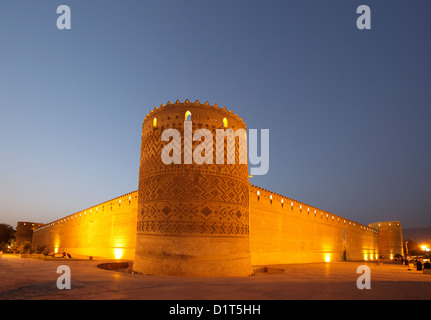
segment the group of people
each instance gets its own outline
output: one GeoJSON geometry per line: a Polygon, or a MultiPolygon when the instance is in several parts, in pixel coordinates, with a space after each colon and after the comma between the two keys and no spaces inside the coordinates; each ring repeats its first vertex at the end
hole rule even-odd
{"type": "Polygon", "coordinates": [[[412,263],[413,264],[415,268],[417,268],[418,271],[422,271],[424,269],[431,269],[431,264],[429,260],[429,259],[422,260],[421,258],[413,257],[412,258],[408,257],[400,257],[399,259],[397,258],[394,259],[394,263],[399,263],[407,265],[408,267],[409,263],[412,263]]]}
{"type": "MultiPolygon", "coordinates": [[[[61,256],[61,258],[72,258],[70,254],[65,252],[63,252],[61,256]]],[[[45,255],[49,256],[56,257],[56,253],[54,252],[50,253],[52,252],[49,252],[45,255]]]]}
{"type": "Polygon", "coordinates": [[[429,261],[430,260],[428,260],[423,263],[421,262],[423,261],[418,260],[414,263],[416,263],[417,270],[420,271],[424,269],[431,269],[431,265],[429,261]]]}

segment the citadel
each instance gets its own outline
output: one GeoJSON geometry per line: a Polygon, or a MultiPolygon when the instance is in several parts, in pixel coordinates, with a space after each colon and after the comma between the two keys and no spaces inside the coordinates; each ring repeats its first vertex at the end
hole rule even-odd
{"type": "Polygon", "coordinates": [[[224,146],[223,161],[216,162],[217,152],[196,153],[206,159],[200,163],[183,161],[193,157],[193,150],[217,150],[217,139],[209,139],[201,148],[196,149],[203,141],[191,141],[187,147],[185,140],[169,146],[168,156],[183,159],[181,164],[166,164],[162,159],[162,152],[169,142],[161,136],[166,129],[175,129],[185,138],[185,122],[189,123],[193,132],[203,129],[213,133],[219,129],[248,132],[244,121],[231,111],[214,105],[186,100],[159,106],[149,113],[143,120],[138,190],[120,196],[84,209],[46,224],[38,223],[19,222],[17,228],[17,242],[27,237],[32,243],[33,249],[42,247],[51,252],[68,252],[74,257],[113,259],[132,261],[134,271],[146,274],[180,276],[247,276],[253,273],[253,267],[282,264],[343,261],[363,261],[381,259],[392,259],[397,255],[403,255],[402,229],[399,221],[374,222],[364,225],[316,207],[250,184],[248,163],[240,160],[241,154],[239,136],[235,137],[234,148],[227,147],[228,139],[219,140],[224,146]],[[233,162],[229,155],[238,160],[233,162]]]}

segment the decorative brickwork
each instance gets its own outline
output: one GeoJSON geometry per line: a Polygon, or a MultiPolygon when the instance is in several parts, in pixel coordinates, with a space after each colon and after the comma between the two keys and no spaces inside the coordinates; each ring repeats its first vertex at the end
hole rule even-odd
{"type": "MultiPolygon", "coordinates": [[[[187,117],[191,117],[193,134],[197,129],[209,129],[214,136],[212,148],[216,151],[216,129],[230,129],[235,130],[246,129],[244,122],[231,112],[208,104],[192,103],[187,100],[183,104],[178,101],[174,104],[169,103],[156,109],[147,116],[142,127],[141,160],[140,165],[136,256],[134,269],[141,272],[160,274],[203,275],[248,275],[251,269],[249,245],[249,186],[247,164],[239,164],[239,138],[235,138],[235,164],[228,164],[227,140],[224,144],[224,164],[216,164],[216,152],[213,152],[213,164],[185,164],[184,160],[193,151],[185,147],[184,139],[185,135],[184,122],[187,117]],[[162,132],[167,129],[176,129],[181,135],[181,164],[166,164],[161,160],[162,149],[168,142],[162,140],[162,132]],[[143,239],[145,244],[158,240],[161,236],[170,238],[170,247],[141,248],[143,239]],[[189,248],[187,255],[181,253],[189,243],[187,236],[199,237],[199,241],[192,242],[193,248],[189,248]],[[230,251],[228,262],[224,262],[223,271],[216,264],[227,257],[217,253],[230,251]],[[188,256],[187,263],[178,263],[177,256],[188,256]],[[199,269],[194,266],[194,262],[199,262],[199,269]]],[[[203,141],[193,141],[193,149],[203,141]]]]}

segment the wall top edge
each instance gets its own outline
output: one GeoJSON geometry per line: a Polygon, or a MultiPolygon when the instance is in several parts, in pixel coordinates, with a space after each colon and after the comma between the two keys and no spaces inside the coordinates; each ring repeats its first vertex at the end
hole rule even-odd
{"type": "Polygon", "coordinates": [[[124,197],[130,196],[133,194],[138,193],[138,189],[134,191],[130,192],[103,202],[94,205],[82,210],[80,210],[71,214],[47,223],[40,227],[35,229],[34,231],[42,230],[51,226],[55,223],[64,219],[66,219],[75,215],[81,212],[89,210],[95,207],[97,207],[108,203],[117,200],[119,200],[124,197]]]}
{"type": "Polygon", "coordinates": [[[378,229],[374,228],[369,225],[368,226],[357,222],[353,220],[344,218],[340,216],[327,211],[297,200],[291,198],[286,196],[281,195],[258,186],[250,184],[250,191],[258,196],[257,192],[259,191],[259,196],[263,196],[267,197],[272,200],[276,200],[281,201],[282,199],[286,201],[285,205],[291,205],[292,202],[296,206],[302,206],[303,210],[315,213],[319,212],[326,215],[327,214],[344,220],[350,224],[361,226],[364,230],[366,228],[378,233],[378,229]]]}
{"type": "Polygon", "coordinates": [[[188,107],[190,106],[195,107],[199,107],[216,109],[232,117],[234,117],[239,120],[244,124],[245,124],[242,118],[239,118],[238,114],[234,114],[233,110],[228,110],[225,105],[222,109],[216,104],[210,105],[207,100],[203,105],[198,99],[194,102],[189,102],[191,101],[187,99],[183,102],[178,101],[177,99],[175,103],[170,102],[169,100],[166,105],[162,104],[158,107],[156,107],[148,113],[144,119],[144,123],[147,118],[153,117],[157,112],[168,109],[175,106],[180,107],[188,107]]]}

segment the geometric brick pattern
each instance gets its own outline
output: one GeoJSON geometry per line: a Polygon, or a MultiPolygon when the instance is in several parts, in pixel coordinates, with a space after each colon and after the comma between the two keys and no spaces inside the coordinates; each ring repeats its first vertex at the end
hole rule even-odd
{"type": "Polygon", "coordinates": [[[224,206],[215,202],[195,202],[189,201],[183,202],[173,201],[146,203],[139,208],[138,215],[138,222],[137,229],[138,233],[189,234],[235,235],[240,236],[248,235],[249,231],[248,223],[249,219],[248,207],[236,205],[224,206]],[[187,228],[183,227],[187,224],[187,228]]]}
{"type": "Polygon", "coordinates": [[[244,224],[248,224],[248,207],[233,204],[229,205],[225,205],[215,202],[172,201],[157,202],[145,203],[141,206],[138,212],[138,221],[177,221],[216,222],[220,222],[244,224]]]}
{"type": "MultiPolygon", "coordinates": [[[[215,107],[187,102],[167,106],[152,113],[143,123],[138,199],[138,219],[137,230],[138,234],[189,234],[243,236],[249,236],[249,193],[248,170],[247,164],[239,164],[239,138],[236,138],[235,149],[236,164],[228,164],[228,151],[224,150],[225,164],[216,164],[216,129],[223,129],[223,117],[227,118],[230,129],[245,129],[245,124],[233,114],[215,107]],[[213,164],[174,164],[166,165],[161,160],[161,151],[168,142],[162,141],[161,136],[164,129],[173,128],[178,130],[182,136],[181,153],[182,162],[189,154],[184,145],[184,115],[187,110],[191,110],[192,116],[192,132],[202,128],[210,130],[213,134],[213,164]],[[153,118],[157,118],[157,128],[153,127],[153,118]]],[[[218,147],[227,147],[227,138],[224,143],[218,142],[218,147]]],[[[193,148],[201,142],[193,142],[193,148]]]]}
{"type": "Polygon", "coordinates": [[[241,181],[210,175],[203,175],[193,176],[189,174],[177,174],[173,175],[166,175],[152,176],[141,181],[142,186],[139,191],[139,202],[179,199],[178,200],[184,199],[205,200],[217,201],[240,204],[248,207],[249,189],[247,184],[241,181]]]}
{"type": "Polygon", "coordinates": [[[194,235],[198,234],[203,235],[210,235],[221,234],[225,236],[234,235],[234,236],[243,235],[249,235],[248,225],[243,225],[224,223],[219,223],[215,222],[207,223],[202,222],[200,223],[182,221],[180,222],[154,221],[138,221],[138,229],[141,234],[157,234],[172,235],[176,234],[189,235],[194,235]]]}

